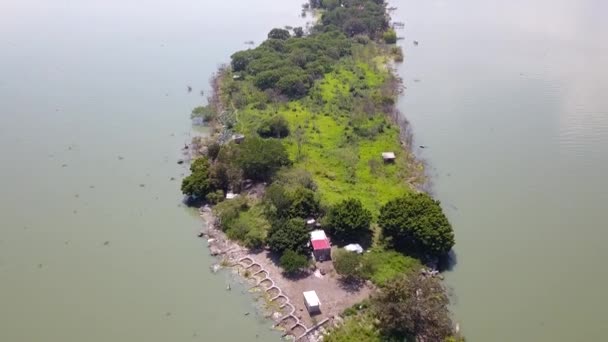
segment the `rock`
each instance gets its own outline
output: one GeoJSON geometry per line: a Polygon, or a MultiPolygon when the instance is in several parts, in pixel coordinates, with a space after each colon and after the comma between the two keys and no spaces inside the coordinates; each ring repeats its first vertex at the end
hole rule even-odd
{"type": "Polygon", "coordinates": [[[184,163],[184,160],[178,160],[177,163],[178,164],[180,165],[184,163]]]}
{"type": "Polygon", "coordinates": [[[211,244],[217,240],[215,238],[211,238],[207,240],[208,244],[211,244]]]}

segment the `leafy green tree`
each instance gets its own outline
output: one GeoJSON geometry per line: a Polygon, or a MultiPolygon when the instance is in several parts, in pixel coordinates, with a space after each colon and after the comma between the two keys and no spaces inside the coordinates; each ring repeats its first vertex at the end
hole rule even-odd
{"type": "Polygon", "coordinates": [[[419,193],[394,199],[385,204],[381,209],[378,222],[385,236],[392,238],[397,247],[404,249],[411,248],[418,252],[435,256],[445,255],[454,246],[454,233],[451,225],[442,210],[439,202],[432,199],[427,193],[419,193]]]}
{"type": "Polygon", "coordinates": [[[268,37],[270,39],[278,39],[285,40],[290,38],[290,34],[288,30],[278,28],[274,28],[269,32],[268,37]]]}
{"type": "Polygon", "coordinates": [[[263,121],[259,128],[258,127],[257,132],[261,137],[266,138],[274,137],[275,138],[283,138],[288,136],[290,132],[289,126],[287,120],[281,115],[276,115],[271,118],[263,121]]]}
{"type": "Polygon", "coordinates": [[[278,80],[276,84],[276,88],[283,94],[287,96],[292,99],[299,98],[305,95],[309,87],[308,85],[308,81],[305,75],[299,75],[296,73],[289,73],[291,74],[284,75],[278,80]]]}
{"type": "Polygon", "coordinates": [[[280,264],[284,271],[289,274],[293,274],[299,272],[309,266],[309,262],[306,256],[298,253],[292,250],[286,250],[283,254],[280,259],[280,264]]]}
{"type": "Polygon", "coordinates": [[[268,233],[267,243],[271,250],[280,254],[284,253],[287,249],[304,255],[307,251],[307,247],[309,240],[309,234],[305,224],[304,220],[295,218],[294,219],[284,220],[278,220],[273,223],[269,232],[268,233]]]}
{"type": "Polygon", "coordinates": [[[370,237],[370,225],[372,218],[371,212],[363,207],[362,203],[357,199],[350,198],[332,206],[329,210],[325,219],[325,223],[328,227],[333,237],[338,240],[345,242],[352,241],[358,241],[363,242],[370,237]]]}
{"type": "Polygon", "coordinates": [[[284,166],[291,165],[291,161],[285,148],[279,140],[271,139],[264,139],[257,137],[248,137],[240,145],[236,162],[241,168],[245,177],[255,180],[264,181],[269,180],[277,170],[284,166]]]}
{"type": "Polygon", "coordinates": [[[190,166],[191,174],[182,180],[181,190],[186,195],[193,196],[199,198],[203,198],[210,192],[214,190],[209,178],[209,169],[210,165],[208,160],[206,157],[202,157],[195,160],[190,166]]]}
{"type": "Polygon", "coordinates": [[[395,44],[397,41],[397,35],[395,31],[396,30],[390,29],[383,33],[383,38],[386,44],[395,44]]]}
{"type": "Polygon", "coordinates": [[[387,283],[383,288],[372,300],[375,313],[383,329],[391,334],[404,336],[412,340],[437,341],[444,341],[452,335],[453,331],[448,309],[449,299],[440,281],[434,277],[421,277],[417,274],[409,277],[401,277],[387,283]]]}
{"type": "Polygon", "coordinates": [[[320,204],[317,197],[313,191],[300,185],[288,185],[278,182],[274,182],[267,190],[264,197],[264,201],[267,207],[267,215],[276,219],[303,218],[316,217],[320,212],[320,204]]]}

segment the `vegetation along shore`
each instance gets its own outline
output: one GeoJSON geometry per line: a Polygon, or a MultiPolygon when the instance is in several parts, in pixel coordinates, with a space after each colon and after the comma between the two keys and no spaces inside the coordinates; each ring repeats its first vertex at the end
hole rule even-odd
{"type": "Polygon", "coordinates": [[[311,0],[303,9],[318,12],[319,20],[309,28],[274,28],[260,46],[232,54],[229,66],[222,67],[212,81],[214,90],[207,105],[193,109],[193,118],[210,126],[210,136],[193,140],[191,174],[182,181],[182,190],[192,206],[204,206],[201,212],[209,224],[208,234],[213,254],[224,255],[225,263],[239,267],[240,272],[266,291],[270,304],[284,296],[276,305],[274,318],[285,331],[296,338],[329,341],[463,341],[448,311],[449,299],[436,268],[437,261],[448,254],[455,243],[453,230],[439,203],[422,190],[426,182],[422,165],[411,153],[406,121],[399,116],[394,106],[402,86],[389,65],[403,58],[384,0],[311,0]],[[311,231],[326,233],[332,249],[324,256],[311,231]],[[320,312],[312,312],[309,298],[302,294],[314,290],[320,299],[320,312]]]}

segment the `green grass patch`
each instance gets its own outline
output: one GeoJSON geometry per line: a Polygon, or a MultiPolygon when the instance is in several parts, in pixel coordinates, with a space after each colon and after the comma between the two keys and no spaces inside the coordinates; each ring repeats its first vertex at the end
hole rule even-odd
{"type": "Polygon", "coordinates": [[[387,282],[397,277],[410,274],[419,270],[421,266],[420,262],[416,259],[391,250],[384,250],[380,248],[375,248],[363,255],[364,263],[369,263],[373,272],[370,278],[372,282],[379,286],[383,286],[387,282]]]}
{"type": "Polygon", "coordinates": [[[323,340],[326,342],[350,342],[354,341],[361,342],[379,342],[383,341],[381,333],[373,323],[372,319],[365,316],[352,316],[346,318],[343,325],[330,331],[328,335],[325,336],[323,340]]]}

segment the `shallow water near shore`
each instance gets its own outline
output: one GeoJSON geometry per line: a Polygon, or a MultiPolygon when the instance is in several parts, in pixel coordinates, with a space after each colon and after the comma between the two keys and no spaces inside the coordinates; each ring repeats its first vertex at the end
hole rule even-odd
{"type": "Polygon", "coordinates": [[[400,8],[393,14],[394,20],[405,22],[405,31],[397,32],[407,38],[399,42],[405,49],[405,63],[398,68],[407,88],[399,106],[412,124],[416,142],[418,154],[428,162],[435,194],[442,202],[455,228],[457,263],[453,271],[447,274],[447,283],[454,291],[454,313],[469,341],[539,341],[606,341],[608,272],[606,268],[608,232],[604,216],[608,200],[608,44],[608,2],[587,0],[527,1],[519,0],[506,2],[467,0],[457,2],[407,0],[391,2],[400,8]]]}
{"type": "Polygon", "coordinates": [[[236,283],[229,271],[212,274],[208,269],[213,262],[203,241],[195,237],[202,224],[198,214],[180,205],[179,181],[188,168],[175,162],[183,156],[180,150],[191,137],[190,110],[204,101],[199,91],[209,92],[209,77],[235,51],[246,48],[245,41],[261,42],[272,27],[303,23],[299,17],[301,1],[259,1],[229,0],[217,2],[181,0],[171,2],[93,1],[62,2],[29,0],[0,2],[0,160],[0,341],[22,342],[41,341],[276,341],[281,335],[268,329],[273,323],[253,314],[256,305],[243,284],[236,283]],[[226,291],[227,283],[232,283],[232,291],[226,291]]]}

